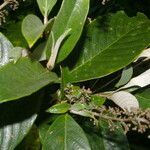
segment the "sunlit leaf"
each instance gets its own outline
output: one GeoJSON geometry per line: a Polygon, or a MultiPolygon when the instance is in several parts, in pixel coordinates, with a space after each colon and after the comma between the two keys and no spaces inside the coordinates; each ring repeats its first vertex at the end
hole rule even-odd
{"type": "Polygon", "coordinates": [[[91,101],[94,105],[98,107],[104,104],[104,103],[106,99],[97,95],[92,95],[91,97],[91,101]]]}
{"type": "Polygon", "coordinates": [[[71,105],[66,102],[64,102],[54,105],[47,110],[47,112],[57,114],[65,113],[69,110],[70,106],[71,105]]]}

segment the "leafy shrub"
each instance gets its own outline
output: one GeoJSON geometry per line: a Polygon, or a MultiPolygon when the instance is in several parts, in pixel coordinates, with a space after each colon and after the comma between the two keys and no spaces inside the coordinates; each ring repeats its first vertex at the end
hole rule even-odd
{"type": "Polygon", "coordinates": [[[22,149],[65,150],[63,149],[76,150],[127,149],[133,146],[128,144],[127,135],[132,130],[146,135],[150,125],[150,112],[149,107],[150,91],[149,87],[150,81],[150,72],[149,65],[150,51],[149,47],[150,39],[150,20],[142,13],[138,13],[133,16],[128,15],[122,10],[111,10],[112,6],[116,6],[117,1],[102,1],[78,0],[64,0],[60,1],[54,0],[26,0],[25,2],[13,0],[5,0],[0,6],[1,15],[0,52],[0,117],[0,149],[5,150],[22,149]],[[11,9],[16,9],[20,2],[20,6],[14,14],[17,19],[13,20],[11,14],[11,9]],[[5,12],[10,12],[7,17],[5,12]],[[101,7],[101,12],[97,12],[101,7]]]}

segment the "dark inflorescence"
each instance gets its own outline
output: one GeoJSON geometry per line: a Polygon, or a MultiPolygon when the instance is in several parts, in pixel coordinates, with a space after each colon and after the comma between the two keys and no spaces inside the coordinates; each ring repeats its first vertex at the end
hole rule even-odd
{"type": "Polygon", "coordinates": [[[129,130],[135,130],[141,133],[143,133],[148,129],[150,128],[150,109],[143,110],[139,109],[134,109],[131,111],[130,112],[126,110],[126,111],[120,109],[116,107],[110,107],[106,108],[104,105],[103,107],[99,108],[99,118],[102,118],[107,120],[109,125],[110,129],[113,130],[117,127],[116,122],[121,124],[123,127],[126,134],[129,130]]]}
{"type": "Polygon", "coordinates": [[[19,4],[17,0],[4,0],[2,4],[0,6],[0,25],[4,22],[6,21],[5,18],[8,14],[8,7],[12,9],[12,10],[16,10],[17,9],[19,4]]]}

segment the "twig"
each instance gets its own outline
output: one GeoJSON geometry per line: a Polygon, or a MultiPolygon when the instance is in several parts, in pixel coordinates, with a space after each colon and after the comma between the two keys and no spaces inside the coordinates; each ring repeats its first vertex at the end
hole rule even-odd
{"type": "Polygon", "coordinates": [[[52,38],[53,44],[50,58],[47,64],[47,68],[50,70],[52,70],[54,67],[55,63],[58,53],[60,47],[62,42],[70,32],[72,30],[70,28],[64,32],[58,39],[56,42],[56,44],[54,44],[54,39],[55,41],[54,36],[52,32],[52,38]]]}
{"type": "Polygon", "coordinates": [[[5,1],[4,3],[0,5],[0,10],[1,10],[9,4],[9,1],[5,1]]]}

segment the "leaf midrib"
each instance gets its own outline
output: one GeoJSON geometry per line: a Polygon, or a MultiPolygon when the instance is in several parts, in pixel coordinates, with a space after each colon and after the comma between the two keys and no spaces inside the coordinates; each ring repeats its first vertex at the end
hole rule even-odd
{"type": "Polygon", "coordinates": [[[65,120],[64,133],[64,150],[67,150],[67,145],[66,141],[67,137],[67,122],[66,124],[67,120],[67,115],[65,115],[65,120]]]}
{"type": "MultiPolygon", "coordinates": [[[[132,28],[132,29],[121,36],[119,38],[109,45],[103,50],[98,53],[92,57],[87,61],[86,60],[84,64],[83,62],[82,64],[78,66],[74,69],[71,71],[69,72],[71,73],[77,70],[88,63],[88,62],[92,61],[92,60],[103,52],[110,48],[110,47],[116,43],[124,37],[129,33],[135,30],[136,30],[136,28],[132,28]]],[[[140,23],[136,26],[138,26],[143,24],[147,24],[144,22],[140,23]]]]}
{"type": "Polygon", "coordinates": [[[45,0],[45,10],[44,17],[47,17],[47,13],[48,9],[47,4],[47,0],[45,0]]]}
{"type": "MultiPolygon", "coordinates": [[[[69,18],[66,25],[64,29],[66,31],[68,28],[69,23],[70,25],[70,21],[72,17],[72,15],[75,11],[76,6],[75,8],[74,6],[69,17],[67,18],[69,18]]],[[[77,2],[78,2],[77,0],[74,4],[75,7],[77,2]]],[[[63,9],[64,2],[62,3],[62,7],[63,9]]],[[[58,15],[59,15],[59,14],[58,13],[58,15]]]]}

